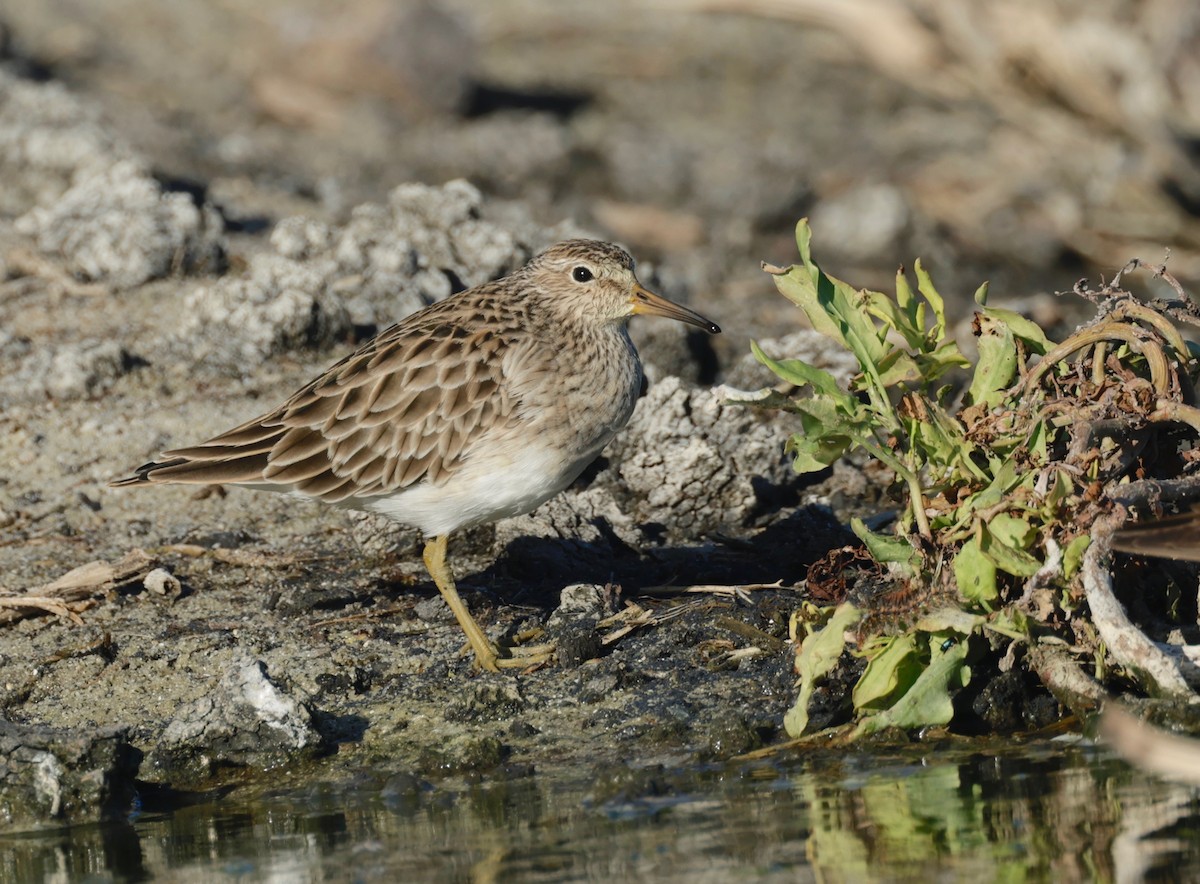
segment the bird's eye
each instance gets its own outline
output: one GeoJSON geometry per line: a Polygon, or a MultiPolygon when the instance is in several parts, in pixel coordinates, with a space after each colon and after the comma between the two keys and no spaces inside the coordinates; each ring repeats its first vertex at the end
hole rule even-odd
{"type": "Polygon", "coordinates": [[[587,266],[576,266],[572,271],[572,277],[576,282],[583,283],[591,281],[595,276],[587,266]]]}

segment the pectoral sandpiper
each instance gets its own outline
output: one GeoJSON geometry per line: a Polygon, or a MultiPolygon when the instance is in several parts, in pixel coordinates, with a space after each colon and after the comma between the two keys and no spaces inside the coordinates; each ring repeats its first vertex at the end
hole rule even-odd
{"type": "Polygon", "coordinates": [[[483,669],[528,665],[530,656],[504,656],[474,620],[459,596],[445,556],[450,532],[528,512],[567,487],[629,420],[641,387],[642,368],[626,327],[633,314],[666,316],[718,334],[719,327],[693,311],[650,292],[638,284],[631,255],[613,244],[575,239],[554,245],[508,277],[471,288],[423,309],[377,335],[272,410],[198,445],[170,450],[112,486],[170,483],[239,485],[381,514],[425,534],[424,564],[456,617],[483,669]]]}

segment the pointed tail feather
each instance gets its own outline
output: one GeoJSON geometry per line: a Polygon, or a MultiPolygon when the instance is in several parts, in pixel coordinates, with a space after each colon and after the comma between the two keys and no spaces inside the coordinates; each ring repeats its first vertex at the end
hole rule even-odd
{"type": "Polygon", "coordinates": [[[168,483],[213,485],[220,484],[271,484],[262,475],[267,465],[268,453],[264,451],[251,454],[247,456],[208,460],[179,457],[164,461],[147,463],[137,468],[131,476],[111,481],[109,487],[121,487],[168,483]]]}

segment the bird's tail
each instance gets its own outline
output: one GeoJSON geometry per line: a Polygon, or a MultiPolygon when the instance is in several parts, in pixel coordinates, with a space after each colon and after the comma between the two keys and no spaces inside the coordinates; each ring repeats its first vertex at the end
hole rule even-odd
{"type": "Polygon", "coordinates": [[[260,422],[251,422],[197,446],[170,450],[163,453],[163,460],[146,463],[136,469],[131,476],[114,480],[109,483],[110,488],[169,483],[211,485],[224,484],[271,484],[263,478],[270,452],[286,430],[278,426],[265,426],[260,422]]]}

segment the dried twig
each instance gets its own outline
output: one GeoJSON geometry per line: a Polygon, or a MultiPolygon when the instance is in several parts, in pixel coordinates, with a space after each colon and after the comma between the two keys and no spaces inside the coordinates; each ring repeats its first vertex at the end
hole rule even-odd
{"type": "Polygon", "coordinates": [[[746,592],[762,590],[799,590],[795,585],[785,585],[782,580],[772,583],[757,583],[732,585],[712,584],[688,585],[663,585],[643,588],[639,590],[639,594],[652,597],[671,596],[690,593],[715,595],[725,597],[736,597],[746,592]]]}
{"type": "Polygon", "coordinates": [[[82,625],[83,621],[78,615],[78,611],[60,599],[38,595],[28,594],[23,596],[10,598],[0,598],[0,608],[7,608],[11,611],[0,611],[0,623],[13,621],[29,616],[34,616],[33,612],[39,610],[45,613],[50,613],[70,620],[77,625],[82,625]]]}
{"type": "Polygon", "coordinates": [[[133,549],[115,563],[96,561],[75,568],[48,584],[18,595],[0,596],[0,625],[5,625],[42,613],[50,613],[72,620],[77,626],[83,622],[77,615],[95,604],[95,599],[119,585],[142,579],[153,567],[153,560],[142,549],[133,549]]]}
{"type": "Polygon", "coordinates": [[[753,626],[728,616],[720,616],[714,621],[714,625],[727,630],[756,645],[760,646],[773,653],[779,653],[790,647],[788,642],[753,626]]]}

